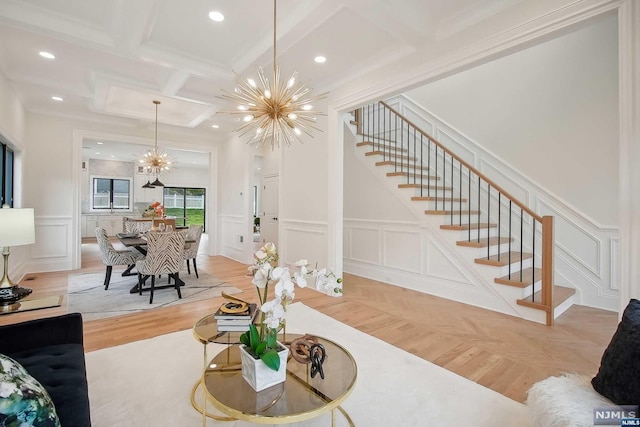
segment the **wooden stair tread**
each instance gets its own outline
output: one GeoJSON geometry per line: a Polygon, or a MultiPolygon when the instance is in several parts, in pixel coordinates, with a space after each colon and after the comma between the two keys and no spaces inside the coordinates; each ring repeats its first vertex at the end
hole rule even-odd
{"type": "Polygon", "coordinates": [[[415,157],[411,156],[400,155],[395,153],[389,153],[382,151],[370,151],[365,153],[366,156],[381,155],[385,155],[388,157],[398,159],[413,161],[417,160],[415,157]]]}
{"type": "Polygon", "coordinates": [[[463,224],[459,225],[453,224],[445,224],[440,226],[440,229],[447,230],[461,231],[468,230],[473,230],[485,228],[496,228],[498,224],[492,223],[472,223],[470,224],[463,224]]]}
{"type": "Polygon", "coordinates": [[[499,237],[490,237],[489,239],[485,238],[480,238],[479,241],[476,239],[469,241],[465,240],[456,242],[458,246],[470,247],[479,248],[485,248],[488,246],[492,246],[509,243],[509,241],[513,241],[513,238],[503,237],[497,238],[499,237]]]}
{"type": "Polygon", "coordinates": [[[378,152],[381,148],[383,150],[387,149],[392,150],[405,152],[409,151],[406,148],[398,147],[394,145],[382,144],[367,141],[363,142],[360,142],[356,144],[358,147],[365,146],[370,146],[378,148],[378,152]]]}
{"type": "Polygon", "coordinates": [[[475,259],[475,262],[479,264],[502,267],[509,265],[509,261],[512,263],[519,262],[522,260],[528,259],[532,257],[532,253],[523,253],[511,251],[511,256],[509,260],[509,253],[503,253],[499,254],[499,261],[498,258],[498,254],[491,256],[488,258],[484,257],[475,259]]]}
{"type": "MultiPolygon", "coordinates": [[[[389,177],[393,177],[398,176],[405,177],[411,175],[410,173],[403,171],[399,172],[388,172],[386,175],[389,177]]],[[[432,175],[423,175],[421,178],[424,180],[438,180],[442,179],[438,176],[432,175]]]]}
{"type": "MultiPolygon", "coordinates": [[[[422,170],[426,170],[430,169],[426,166],[424,166],[412,164],[406,165],[408,164],[402,164],[397,166],[402,169],[404,173],[407,170],[416,170],[414,169],[422,170]]],[[[393,166],[397,164],[398,163],[391,160],[386,160],[384,161],[379,161],[374,164],[377,166],[393,166]]]]}
{"type": "Polygon", "coordinates": [[[540,281],[542,277],[542,269],[538,268],[532,269],[533,268],[522,269],[522,278],[520,275],[520,270],[511,273],[511,279],[508,274],[499,278],[495,278],[495,283],[511,286],[523,288],[532,285],[533,273],[535,270],[535,278],[536,282],[540,281]]]}
{"type": "Polygon", "coordinates": [[[413,196],[412,198],[411,196],[411,201],[434,201],[455,202],[467,202],[467,200],[465,199],[455,198],[428,196],[413,196]]]}
{"type": "Polygon", "coordinates": [[[466,215],[470,214],[472,215],[476,214],[480,211],[474,210],[452,210],[454,211],[448,210],[425,210],[425,214],[428,215],[461,215],[459,214],[466,215]]]}
{"type": "MultiPolygon", "coordinates": [[[[553,304],[555,309],[557,307],[568,299],[575,294],[575,289],[556,285],[553,285],[553,304]]],[[[530,295],[526,298],[517,300],[517,304],[520,305],[549,312],[549,307],[543,305],[541,301],[542,297],[542,292],[538,290],[533,296],[533,301],[530,295]]]]}
{"type": "Polygon", "coordinates": [[[452,187],[448,186],[447,187],[437,186],[433,186],[417,184],[410,183],[408,184],[400,184],[399,183],[398,188],[412,188],[419,189],[421,188],[426,190],[439,191],[452,191],[452,187]]]}
{"type": "MultiPolygon", "coordinates": [[[[387,172],[387,176],[405,176],[409,175],[411,176],[415,175],[417,177],[421,173],[415,171],[427,171],[430,169],[426,166],[410,165],[401,164],[400,167],[401,171],[391,172],[387,172]]],[[[377,162],[375,166],[389,166],[389,165],[393,166],[393,162],[377,162]],[[384,163],[380,165],[379,163],[384,163]]],[[[430,175],[425,175],[425,176],[434,177],[430,179],[440,179],[440,176],[430,175]]]]}

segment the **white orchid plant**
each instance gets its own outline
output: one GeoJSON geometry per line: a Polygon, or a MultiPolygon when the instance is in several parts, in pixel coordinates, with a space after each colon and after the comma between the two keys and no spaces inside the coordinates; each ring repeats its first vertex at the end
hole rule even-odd
{"type": "Polygon", "coordinates": [[[342,294],[342,280],[325,269],[308,271],[308,261],[304,259],[298,261],[293,265],[299,269],[292,274],[288,267],[281,267],[277,266],[279,256],[275,244],[267,243],[254,254],[255,263],[248,268],[253,276],[252,282],[256,287],[260,302],[261,321],[259,330],[252,324],[249,331],[241,335],[240,341],[248,347],[271,369],[278,370],[280,365],[280,359],[277,353],[277,333],[284,325],[286,310],[287,305],[293,301],[295,296],[295,285],[302,288],[307,287],[307,276],[311,275],[315,279],[316,288],[331,295],[342,294]],[[273,300],[268,300],[269,285],[275,283],[273,300]]]}

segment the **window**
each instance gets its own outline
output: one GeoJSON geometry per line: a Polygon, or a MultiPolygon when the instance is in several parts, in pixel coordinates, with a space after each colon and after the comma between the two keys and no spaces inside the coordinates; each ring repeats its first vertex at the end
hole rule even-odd
{"type": "Polygon", "coordinates": [[[206,200],[204,188],[168,187],[164,187],[163,198],[163,204],[165,207],[165,214],[170,217],[176,217],[176,225],[182,225],[187,226],[192,224],[205,226],[206,200]]]}
{"type": "Polygon", "coordinates": [[[97,210],[105,209],[122,210],[131,210],[131,180],[122,178],[104,178],[94,177],[92,188],[92,209],[97,210]]]}
{"type": "Polygon", "coordinates": [[[7,204],[13,208],[13,183],[14,179],[13,175],[14,163],[14,152],[7,146],[0,143],[0,207],[5,204],[7,204]]]}

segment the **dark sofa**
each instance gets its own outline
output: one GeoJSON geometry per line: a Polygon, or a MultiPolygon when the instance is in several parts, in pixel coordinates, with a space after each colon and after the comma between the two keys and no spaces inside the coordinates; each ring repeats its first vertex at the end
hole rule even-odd
{"type": "Polygon", "coordinates": [[[91,426],[83,342],[83,329],[81,313],[74,313],[54,317],[29,321],[11,325],[0,326],[0,352],[12,358],[22,365],[27,371],[45,387],[53,402],[62,427],[87,427],[91,426]]]}

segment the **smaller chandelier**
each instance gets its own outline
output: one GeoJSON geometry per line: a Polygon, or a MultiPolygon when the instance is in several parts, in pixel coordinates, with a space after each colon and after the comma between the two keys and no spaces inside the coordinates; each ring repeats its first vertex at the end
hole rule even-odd
{"type": "Polygon", "coordinates": [[[158,130],[158,106],[161,102],[157,100],[154,100],[155,108],[155,135],[154,148],[143,155],[139,162],[144,168],[146,173],[150,175],[155,175],[156,179],[153,183],[148,182],[143,188],[152,188],[156,186],[164,186],[163,182],[160,182],[159,177],[163,171],[170,171],[171,162],[167,153],[160,152],[158,148],[158,140],[157,136],[158,130]]]}
{"type": "Polygon", "coordinates": [[[322,131],[315,126],[316,116],[323,114],[313,109],[313,102],[325,98],[326,94],[313,97],[307,97],[311,90],[307,87],[307,83],[297,84],[297,72],[294,72],[286,82],[281,80],[279,68],[276,63],[276,0],[274,1],[273,68],[273,77],[271,81],[266,77],[262,67],[258,67],[258,76],[259,84],[252,78],[244,79],[236,73],[236,86],[232,94],[223,92],[221,98],[231,101],[237,105],[236,110],[227,113],[242,115],[243,125],[237,129],[241,137],[250,133],[251,137],[247,142],[251,143],[256,142],[261,144],[270,139],[272,149],[281,142],[290,145],[296,140],[302,142],[299,137],[304,133],[312,137],[312,130],[322,131]]]}

